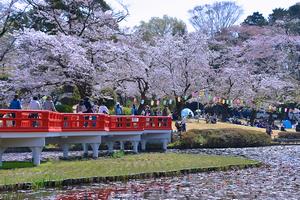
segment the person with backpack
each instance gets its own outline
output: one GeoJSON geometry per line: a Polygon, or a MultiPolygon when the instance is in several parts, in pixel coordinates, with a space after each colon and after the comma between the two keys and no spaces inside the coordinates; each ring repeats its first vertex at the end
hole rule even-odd
{"type": "Polygon", "coordinates": [[[138,111],[135,104],[133,104],[131,110],[131,115],[138,115],[138,111]]]}
{"type": "Polygon", "coordinates": [[[89,98],[87,97],[85,97],[83,102],[83,106],[84,105],[86,110],[82,113],[93,113],[93,108],[92,103],[91,103],[89,98]]]}
{"type": "Polygon", "coordinates": [[[119,102],[117,102],[115,108],[115,115],[122,115],[123,114],[123,110],[119,102]]]}
{"type": "Polygon", "coordinates": [[[22,109],[21,101],[19,99],[18,95],[15,95],[13,100],[10,102],[9,109],[22,109]]]}
{"type": "MultiPolygon", "coordinates": [[[[82,113],[93,113],[93,106],[88,97],[85,97],[83,101],[83,102],[82,109],[83,107],[82,113]]],[[[91,120],[95,120],[94,119],[93,115],[92,117],[90,116],[86,116],[85,114],[84,119],[84,127],[88,127],[90,118],[91,117],[91,120]]]]}

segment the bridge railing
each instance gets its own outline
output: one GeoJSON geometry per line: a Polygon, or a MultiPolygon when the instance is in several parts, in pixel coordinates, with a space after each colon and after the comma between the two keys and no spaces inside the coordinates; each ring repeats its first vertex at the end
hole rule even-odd
{"type": "Polygon", "coordinates": [[[132,131],[155,130],[172,130],[171,117],[159,116],[126,116],[124,115],[120,116],[92,113],[83,113],[79,114],[71,113],[61,113],[49,111],[35,110],[18,110],[0,109],[0,132],[58,132],[65,131],[63,132],[72,131],[132,131]]]}
{"type": "Polygon", "coordinates": [[[61,131],[61,114],[56,112],[37,110],[8,110],[10,109],[5,110],[1,109],[0,112],[0,131],[11,132],[40,132],[57,131],[61,131]]]}
{"type": "Polygon", "coordinates": [[[144,126],[143,125],[143,121],[141,117],[139,116],[131,116],[112,115],[110,118],[109,130],[112,131],[143,131],[144,126]]]}
{"type": "Polygon", "coordinates": [[[172,128],[172,121],[171,117],[165,116],[147,116],[143,117],[144,130],[171,130],[172,128]]]}
{"type": "Polygon", "coordinates": [[[62,113],[62,131],[103,131],[107,130],[107,127],[109,122],[108,115],[103,114],[89,113],[82,113],[78,114],[70,113],[62,113]]]}

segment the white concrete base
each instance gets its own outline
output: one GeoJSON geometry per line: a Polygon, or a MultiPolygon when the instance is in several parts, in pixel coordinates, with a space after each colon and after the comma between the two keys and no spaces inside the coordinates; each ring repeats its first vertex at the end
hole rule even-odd
{"type": "Polygon", "coordinates": [[[99,153],[99,149],[100,143],[93,143],[91,144],[90,144],[92,148],[93,152],[93,158],[98,158],[99,153]]]}
{"type": "Polygon", "coordinates": [[[83,150],[84,157],[85,156],[89,155],[88,154],[88,144],[84,143],[82,144],[83,150]]]}
{"type": "Polygon", "coordinates": [[[113,144],[116,142],[120,142],[120,149],[123,150],[124,150],[124,143],[127,141],[131,142],[133,146],[133,150],[134,152],[138,152],[138,145],[141,140],[141,135],[138,133],[134,135],[133,133],[128,134],[130,135],[125,135],[125,133],[121,134],[123,135],[114,135],[104,136],[102,139],[103,142],[107,144],[108,148],[108,150],[111,154],[113,151],[113,144]]]}
{"type": "Polygon", "coordinates": [[[120,141],[120,150],[125,150],[124,143],[124,141],[120,141]]]}
{"type": "Polygon", "coordinates": [[[163,150],[166,151],[167,150],[168,140],[164,139],[166,140],[163,140],[163,150]]]}
{"type": "Polygon", "coordinates": [[[114,143],[115,142],[111,141],[106,143],[108,147],[108,151],[109,153],[113,153],[113,147],[114,143]]]}
{"type": "Polygon", "coordinates": [[[64,144],[62,145],[63,153],[63,158],[67,159],[68,158],[69,148],[69,144],[64,144]]]}
{"type": "Polygon", "coordinates": [[[133,141],[132,143],[133,147],[133,151],[136,153],[138,153],[138,149],[139,141],[133,141]]]}
{"type": "Polygon", "coordinates": [[[146,149],[146,145],[147,141],[145,140],[141,140],[141,147],[142,151],[145,151],[146,149]]]}
{"type": "Polygon", "coordinates": [[[142,148],[142,150],[146,150],[146,144],[149,143],[162,144],[162,148],[165,152],[167,150],[167,146],[170,141],[171,143],[171,131],[145,131],[145,132],[142,136],[141,144],[142,148]]]}
{"type": "Polygon", "coordinates": [[[41,159],[41,154],[43,147],[30,147],[32,151],[32,154],[33,164],[37,166],[38,165],[40,165],[41,159]]]}
{"type": "Polygon", "coordinates": [[[6,149],[7,148],[0,147],[0,167],[2,167],[2,156],[6,149]]]}

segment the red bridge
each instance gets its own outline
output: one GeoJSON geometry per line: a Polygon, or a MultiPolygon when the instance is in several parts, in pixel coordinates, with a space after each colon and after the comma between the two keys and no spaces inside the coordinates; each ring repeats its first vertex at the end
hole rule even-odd
{"type": "Polygon", "coordinates": [[[0,167],[2,164],[2,156],[5,150],[10,147],[29,147],[32,151],[34,165],[39,165],[42,149],[47,144],[58,144],[62,147],[64,158],[68,157],[69,144],[82,144],[85,155],[88,153],[88,145],[90,145],[93,151],[93,157],[97,159],[99,151],[99,145],[103,143],[107,144],[109,152],[113,151],[115,141],[120,143],[120,149],[124,149],[124,142],[131,142],[134,152],[138,152],[139,147],[145,151],[147,143],[161,143],[164,150],[166,150],[171,137],[172,125],[171,117],[159,116],[117,116],[102,114],[88,113],[82,114],[64,113],[60,113],[48,111],[32,110],[0,110],[0,167]]]}

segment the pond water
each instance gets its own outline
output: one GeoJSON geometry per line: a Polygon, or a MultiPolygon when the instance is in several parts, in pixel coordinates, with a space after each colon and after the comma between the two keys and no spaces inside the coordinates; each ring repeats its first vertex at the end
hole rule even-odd
{"type": "MultiPolygon", "coordinates": [[[[186,150],[181,152],[193,153],[197,154],[200,153],[224,155],[237,155],[259,160],[267,164],[266,166],[258,168],[246,169],[237,171],[233,170],[224,172],[216,172],[192,174],[176,177],[153,179],[128,181],[127,183],[119,182],[104,184],[93,184],[82,186],[70,187],[59,189],[49,189],[34,191],[28,191],[8,192],[0,194],[0,199],[48,199],[55,200],[96,199],[194,199],[299,199],[300,195],[300,146],[277,146],[257,148],[225,149],[214,149],[186,150]]],[[[169,150],[173,152],[179,152],[179,150],[169,150]]]]}

